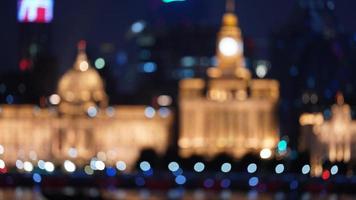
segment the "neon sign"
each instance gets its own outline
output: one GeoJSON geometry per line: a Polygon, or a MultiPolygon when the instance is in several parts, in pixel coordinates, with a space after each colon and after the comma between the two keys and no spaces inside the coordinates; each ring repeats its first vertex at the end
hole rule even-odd
{"type": "Polygon", "coordinates": [[[54,0],[19,0],[18,3],[18,21],[24,23],[48,23],[52,21],[53,17],[53,10],[54,0]]]}

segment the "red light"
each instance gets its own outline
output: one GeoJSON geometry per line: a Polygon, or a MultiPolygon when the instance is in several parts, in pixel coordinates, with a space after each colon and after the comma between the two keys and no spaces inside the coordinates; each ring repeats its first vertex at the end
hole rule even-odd
{"type": "Polygon", "coordinates": [[[324,180],[328,180],[330,177],[330,172],[327,170],[325,170],[322,174],[322,179],[324,180]]]}
{"type": "Polygon", "coordinates": [[[0,173],[4,174],[7,173],[7,168],[6,167],[4,168],[0,168],[0,173]]]}
{"type": "Polygon", "coordinates": [[[19,64],[20,70],[23,71],[29,70],[31,65],[31,61],[28,59],[21,59],[20,63],[19,64]]]}

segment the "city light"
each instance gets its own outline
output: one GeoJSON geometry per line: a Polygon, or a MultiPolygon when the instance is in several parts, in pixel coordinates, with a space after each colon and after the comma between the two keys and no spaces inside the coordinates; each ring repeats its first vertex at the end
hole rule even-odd
{"type": "Polygon", "coordinates": [[[268,72],[267,66],[262,64],[259,64],[256,68],[256,73],[257,77],[262,78],[264,78],[267,74],[267,70],[268,72]]]}
{"type": "Polygon", "coordinates": [[[248,182],[249,186],[252,187],[257,186],[259,182],[259,179],[256,177],[251,177],[248,182]]]}
{"type": "Polygon", "coordinates": [[[26,23],[47,23],[51,22],[53,18],[53,14],[54,0],[18,0],[18,10],[17,17],[19,22],[26,23]]]}
{"type": "Polygon", "coordinates": [[[150,107],[146,107],[144,113],[147,118],[153,118],[154,117],[156,112],[154,108],[150,107]]]}
{"type": "Polygon", "coordinates": [[[75,171],[76,170],[76,166],[72,161],[66,160],[64,163],[64,168],[67,172],[71,173],[75,171]]]}
{"type": "Polygon", "coordinates": [[[168,165],[168,169],[172,172],[174,172],[178,170],[180,168],[178,163],[176,162],[170,162],[168,165]]]}
{"type": "Polygon", "coordinates": [[[338,173],[339,169],[337,165],[333,165],[330,170],[331,175],[336,175],[338,173]]]}
{"type": "Polygon", "coordinates": [[[145,29],[146,23],[143,21],[136,21],[138,22],[133,23],[131,27],[131,31],[134,33],[136,33],[136,34],[141,32],[145,29]]]}
{"type": "Polygon", "coordinates": [[[51,173],[52,172],[55,170],[55,167],[53,163],[51,162],[46,162],[44,168],[46,171],[51,173]]]}
{"type": "Polygon", "coordinates": [[[278,151],[281,152],[285,152],[287,149],[287,141],[285,140],[281,140],[278,144],[278,151]]]}
{"type": "Polygon", "coordinates": [[[105,168],[105,163],[102,161],[101,160],[97,160],[96,162],[95,160],[95,170],[103,171],[105,168]]]}
{"type": "Polygon", "coordinates": [[[105,66],[105,60],[103,58],[99,58],[95,60],[95,64],[94,62],[96,68],[99,69],[103,69],[105,66]]]}
{"type": "Polygon", "coordinates": [[[221,167],[221,171],[225,173],[227,173],[231,171],[232,167],[233,166],[229,163],[223,163],[221,167]]]}
{"type": "Polygon", "coordinates": [[[310,166],[310,165],[307,164],[303,166],[302,169],[302,174],[306,175],[306,174],[310,173],[310,169],[311,171],[310,166]]]}
{"type": "Polygon", "coordinates": [[[272,155],[272,151],[270,149],[266,148],[264,150],[263,148],[260,152],[260,157],[263,159],[269,159],[272,155]]]}
{"type": "Polygon", "coordinates": [[[185,184],[186,180],[186,177],[182,175],[178,175],[175,179],[175,181],[178,185],[182,185],[185,184]]]}
{"type": "Polygon", "coordinates": [[[233,56],[237,54],[242,52],[242,45],[239,43],[233,38],[229,37],[222,38],[219,44],[219,50],[223,55],[228,56],[233,56]]]}
{"type": "Polygon", "coordinates": [[[151,168],[151,167],[150,163],[146,161],[142,161],[140,164],[140,169],[145,172],[149,171],[151,168]]]}
{"type": "Polygon", "coordinates": [[[162,2],[166,3],[179,2],[183,2],[187,0],[162,0],[162,2]]]}
{"type": "Polygon", "coordinates": [[[120,171],[125,171],[127,167],[125,162],[123,161],[118,161],[116,164],[116,168],[120,171]]]}
{"type": "Polygon", "coordinates": [[[19,160],[18,161],[17,159],[15,164],[17,169],[22,170],[24,168],[24,164],[23,161],[19,160]]]}
{"type": "Polygon", "coordinates": [[[205,167],[204,163],[201,162],[197,162],[194,166],[194,171],[199,172],[203,172],[205,168],[205,167]]]}
{"type": "Polygon", "coordinates": [[[79,67],[80,71],[84,72],[88,70],[89,69],[89,65],[87,61],[82,61],[79,65],[79,67]]]}
{"type": "Polygon", "coordinates": [[[257,165],[254,163],[252,163],[248,165],[247,169],[248,173],[250,173],[251,174],[256,172],[257,170],[257,165]]]}
{"type": "Polygon", "coordinates": [[[275,168],[275,170],[276,174],[280,174],[283,173],[285,168],[283,164],[278,164],[275,168]]]}
{"type": "Polygon", "coordinates": [[[160,95],[157,99],[157,103],[161,106],[170,106],[172,103],[172,98],[170,96],[166,95],[160,95]]]}
{"type": "Polygon", "coordinates": [[[5,153],[3,152],[5,151],[3,146],[1,144],[0,146],[0,155],[5,153]]]}
{"type": "Polygon", "coordinates": [[[34,182],[39,183],[42,181],[42,178],[40,174],[36,173],[34,173],[32,177],[34,182]]]}
{"type": "Polygon", "coordinates": [[[58,105],[60,103],[61,99],[59,95],[57,94],[52,94],[49,98],[50,103],[53,105],[58,105]]]}
{"type": "Polygon", "coordinates": [[[33,164],[31,162],[25,161],[24,164],[24,170],[27,172],[32,172],[33,170],[33,164]]]}
{"type": "Polygon", "coordinates": [[[4,169],[6,166],[4,161],[0,159],[0,169],[4,169]]]}

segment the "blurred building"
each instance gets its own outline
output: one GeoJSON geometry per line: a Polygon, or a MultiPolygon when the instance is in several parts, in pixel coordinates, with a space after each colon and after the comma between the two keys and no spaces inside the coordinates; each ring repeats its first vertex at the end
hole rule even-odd
{"type": "Polygon", "coordinates": [[[85,43],[81,43],[76,61],[72,69],[63,75],[58,84],[57,94],[51,95],[48,100],[54,106],[47,108],[42,108],[32,105],[2,105],[0,111],[0,144],[5,150],[2,159],[10,165],[14,165],[17,160],[35,162],[39,160],[50,161],[60,164],[67,160],[71,160],[75,163],[81,165],[88,164],[91,159],[97,159],[112,165],[118,161],[124,161],[128,167],[132,166],[138,157],[141,150],[149,147],[160,153],[164,153],[169,143],[172,121],[172,115],[167,107],[165,113],[148,106],[108,106],[108,97],[104,88],[104,83],[97,71],[91,67],[85,52],[85,43]]]}
{"type": "Polygon", "coordinates": [[[356,142],[355,138],[356,132],[356,121],[353,121],[351,117],[351,111],[350,106],[344,103],[344,99],[342,95],[338,93],[337,99],[337,103],[331,108],[332,116],[330,120],[326,120],[321,113],[303,113],[300,118],[300,123],[302,127],[302,131],[300,141],[300,151],[309,151],[311,156],[312,171],[314,175],[320,175],[322,172],[322,165],[324,161],[328,160],[332,162],[343,162],[347,163],[351,160],[356,160],[356,150],[355,146],[356,142]]]}
{"type": "Polygon", "coordinates": [[[182,80],[179,85],[180,89],[179,95],[180,117],[180,134],[178,143],[180,148],[181,155],[185,157],[192,155],[201,155],[210,157],[223,152],[228,153],[236,157],[240,157],[248,152],[274,148],[278,142],[279,134],[278,122],[276,116],[276,112],[279,95],[279,84],[277,80],[255,79],[251,79],[250,71],[245,66],[245,62],[243,54],[243,43],[240,29],[238,26],[238,19],[234,13],[234,6],[233,1],[227,1],[227,8],[228,12],[223,16],[223,24],[218,35],[217,50],[217,67],[209,68],[207,72],[208,79],[191,78],[182,80]]]}

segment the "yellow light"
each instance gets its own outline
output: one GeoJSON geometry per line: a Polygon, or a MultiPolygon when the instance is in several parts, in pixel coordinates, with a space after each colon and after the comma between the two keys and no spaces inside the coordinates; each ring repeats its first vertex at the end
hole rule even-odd
{"type": "Polygon", "coordinates": [[[266,148],[264,150],[263,148],[260,152],[260,157],[263,159],[269,159],[271,157],[272,153],[272,151],[270,149],[266,148]]]}
{"type": "Polygon", "coordinates": [[[230,37],[224,37],[219,43],[219,50],[223,55],[228,56],[233,56],[237,54],[242,52],[242,44],[238,42],[234,39],[230,37]]]}
{"type": "Polygon", "coordinates": [[[79,67],[80,71],[84,71],[83,72],[88,70],[89,66],[88,62],[84,61],[80,63],[79,67]]]}

